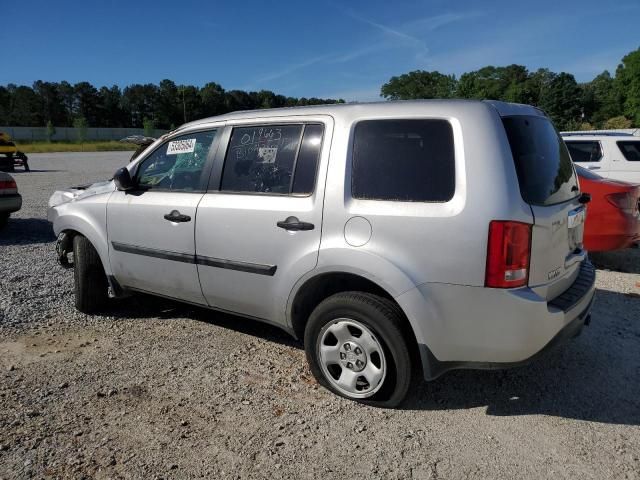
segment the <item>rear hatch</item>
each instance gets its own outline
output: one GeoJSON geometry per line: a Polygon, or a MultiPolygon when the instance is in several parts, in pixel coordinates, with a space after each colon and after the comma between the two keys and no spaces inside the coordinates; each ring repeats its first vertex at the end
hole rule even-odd
{"type": "Polygon", "coordinates": [[[540,115],[516,115],[501,117],[509,140],[522,197],[530,205],[534,219],[532,231],[530,264],[528,285],[544,298],[551,300],[569,288],[578,275],[580,264],[586,257],[583,245],[584,222],[586,209],[580,202],[579,183],[569,153],[562,139],[548,118],[540,115]]]}

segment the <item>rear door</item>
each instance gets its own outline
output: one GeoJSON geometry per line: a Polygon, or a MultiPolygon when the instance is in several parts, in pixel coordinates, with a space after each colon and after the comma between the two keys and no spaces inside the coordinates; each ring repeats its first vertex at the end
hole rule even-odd
{"type": "Polygon", "coordinates": [[[512,151],[519,182],[522,197],[531,207],[534,217],[529,285],[546,298],[552,299],[568,288],[578,275],[580,263],[587,256],[582,247],[586,208],[579,202],[580,194],[578,180],[569,154],[563,141],[549,120],[543,116],[522,115],[502,117],[512,151]]]}
{"type": "Polygon", "coordinates": [[[116,191],[111,195],[107,208],[107,222],[110,262],[114,275],[121,285],[129,288],[162,295],[194,303],[205,304],[198,279],[195,263],[195,243],[194,238],[196,209],[203,196],[211,170],[212,154],[216,146],[216,129],[184,134],[170,139],[159,146],[138,165],[135,181],[138,186],[134,191],[116,191]]]}
{"type": "Polygon", "coordinates": [[[608,169],[606,166],[607,162],[603,157],[603,150],[600,141],[596,140],[565,140],[568,149],[572,160],[584,168],[595,171],[597,173],[602,176],[606,176],[608,169]]]}
{"type": "Polygon", "coordinates": [[[612,157],[613,157],[611,178],[634,183],[640,183],[640,139],[620,140],[612,141],[612,157]]]}
{"type": "Polygon", "coordinates": [[[332,122],[329,117],[314,121],[240,124],[226,129],[224,142],[226,150],[221,146],[209,189],[198,207],[196,227],[196,255],[201,286],[208,304],[215,308],[278,322],[283,321],[288,296],[297,280],[316,266],[321,236],[324,176],[317,174],[327,162],[332,122]]]}

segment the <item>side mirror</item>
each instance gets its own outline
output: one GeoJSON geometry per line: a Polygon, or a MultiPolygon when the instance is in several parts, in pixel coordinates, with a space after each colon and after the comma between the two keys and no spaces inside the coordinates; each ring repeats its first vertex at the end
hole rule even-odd
{"type": "Polygon", "coordinates": [[[135,185],[133,181],[127,168],[123,167],[116,171],[113,178],[117,189],[121,191],[128,191],[134,189],[135,185]]]}

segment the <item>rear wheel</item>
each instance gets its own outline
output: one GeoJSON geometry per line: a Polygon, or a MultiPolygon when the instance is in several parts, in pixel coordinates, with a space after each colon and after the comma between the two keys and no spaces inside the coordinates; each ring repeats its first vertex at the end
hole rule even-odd
{"type": "Polygon", "coordinates": [[[305,330],[305,349],[310,367],[318,382],[338,395],[367,404],[383,407],[394,407],[401,403],[407,393],[412,375],[412,365],[409,347],[410,343],[405,333],[403,315],[397,305],[385,298],[362,292],[346,292],[336,294],[326,299],[318,305],[311,315],[305,330]]]}
{"type": "Polygon", "coordinates": [[[108,285],[105,272],[98,254],[93,246],[86,237],[77,234],[73,240],[74,275],[75,293],[75,305],[78,310],[88,314],[97,312],[104,308],[108,299],[108,285]]]}
{"type": "Polygon", "coordinates": [[[9,219],[10,215],[9,213],[0,213],[0,230],[6,227],[7,224],[9,219]]]}

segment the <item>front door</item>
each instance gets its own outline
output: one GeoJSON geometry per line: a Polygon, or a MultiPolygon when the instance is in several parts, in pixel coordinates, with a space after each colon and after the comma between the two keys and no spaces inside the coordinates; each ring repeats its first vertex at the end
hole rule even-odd
{"type": "Polygon", "coordinates": [[[221,144],[216,163],[219,171],[214,173],[209,192],[205,194],[198,208],[196,227],[196,257],[201,285],[207,301],[212,307],[281,323],[284,319],[288,295],[296,281],[316,266],[321,235],[324,175],[318,173],[328,161],[327,145],[330,132],[329,123],[319,122],[251,125],[227,127],[226,136],[231,136],[225,153],[221,144]]]}
{"type": "Polygon", "coordinates": [[[114,276],[122,286],[200,304],[206,304],[199,284],[195,260],[195,248],[194,233],[197,207],[203,196],[209,176],[215,145],[216,130],[208,130],[183,134],[169,139],[144,158],[138,165],[133,179],[137,186],[134,191],[116,191],[111,195],[107,208],[107,222],[110,262],[114,276]]]}

